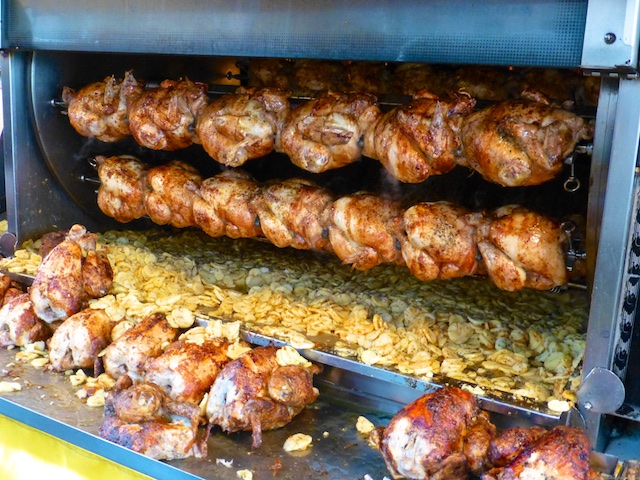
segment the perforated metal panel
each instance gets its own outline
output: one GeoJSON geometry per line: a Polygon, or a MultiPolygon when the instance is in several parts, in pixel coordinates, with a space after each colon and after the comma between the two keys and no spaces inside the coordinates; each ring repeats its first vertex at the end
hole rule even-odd
{"type": "Polygon", "coordinates": [[[484,64],[558,66],[580,66],[588,0],[551,0],[485,0],[481,2],[458,0],[369,1],[341,0],[291,1],[281,0],[261,1],[243,0],[234,2],[186,0],[181,1],[119,0],[87,3],[81,0],[6,0],[2,47],[6,48],[211,55],[284,57],[484,64]]]}

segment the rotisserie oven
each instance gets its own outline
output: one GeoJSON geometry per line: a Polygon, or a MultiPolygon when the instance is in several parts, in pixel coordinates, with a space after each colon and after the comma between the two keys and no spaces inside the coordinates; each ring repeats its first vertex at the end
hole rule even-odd
{"type": "Polygon", "coordinates": [[[406,2],[181,2],[101,2],[0,1],[7,227],[0,240],[6,302],[0,311],[3,382],[22,389],[0,394],[0,412],[155,478],[425,478],[513,478],[558,468],[571,478],[614,475],[617,458],[606,453],[612,427],[632,425],[638,417],[640,369],[635,368],[640,216],[637,162],[640,127],[638,1],[406,2]],[[42,384],[46,403],[32,392],[32,384],[42,384]],[[418,450],[431,438],[439,449],[418,450]]]}

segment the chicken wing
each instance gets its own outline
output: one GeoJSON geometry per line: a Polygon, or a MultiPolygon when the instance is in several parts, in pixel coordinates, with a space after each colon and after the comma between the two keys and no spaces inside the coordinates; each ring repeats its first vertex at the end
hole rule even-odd
{"type": "Polygon", "coordinates": [[[190,457],[202,458],[207,456],[207,430],[199,432],[200,410],[195,404],[174,402],[159,386],[145,382],[120,390],[113,390],[107,393],[105,400],[105,416],[98,434],[103,438],[154,459],[163,460],[172,460],[190,457]]]}
{"type": "Polygon", "coordinates": [[[364,155],[379,160],[388,172],[399,181],[406,183],[420,183],[432,175],[445,173],[453,169],[460,154],[460,142],[458,134],[463,118],[471,112],[475,104],[475,100],[465,95],[456,96],[453,100],[443,100],[427,92],[419,92],[410,102],[393,109],[383,115],[365,131],[364,144],[364,155]]]}
{"type": "Polygon", "coordinates": [[[118,379],[126,374],[133,380],[138,380],[143,377],[145,364],[151,358],[156,357],[162,353],[164,347],[177,338],[178,330],[170,326],[165,317],[159,314],[154,314],[145,318],[122,334],[105,348],[103,359],[105,372],[114,379],[118,379]]]}
{"type": "Polygon", "coordinates": [[[548,217],[515,205],[509,205],[500,208],[482,221],[476,232],[477,244],[489,277],[499,288],[510,291],[515,291],[526,287],[540,290],[544,290],[565,284],[568,280],[565,254],[567,243],[567,236],[558,223],[548,217]]]}
{"type": "Polygon", "coordinates": [[[272,88],[262,88],[262,89],[239,87],[234,94],[223,95],[209,104],[197,118],[196,131],[204,149],[217,162],[230,167],[242,166],[246,161],[266,155],[274,150],[281,150],[280,139],[283,123],[289,112],[289,92],[272,88]]]}
{"type": "Polygon", "coordinates": [[[212,385],[206,407],[206,414],[211,425],[217,425],[227,432],[252,431],[253,448],[259,447],[262,441],[262,431],[281,427],[286,424],[306,406],[314,401],[318,395],[318,390],[313,387],[312,380],[313,375],[319,372],[319,367],[312,365],[308,367],[297,365],[281,366],[277,360],[277,347],[256,347],[225,366],[212,385]]]}
{"type": "Polygon", "coordinates": [[[403,214],[401,229],[398,235],[404,260],[411,273],[420,280],[427,281],[439,278],[445,279],[473,275],[477,269],[477,248],[475,236],[476,228],[481,214],[474,214],[461,207],[445,202],[425,203],[417,204],[407,209],[403,214]]]}
{"type": "Polygon", "coordinates": [[[139,96],[128,107],[129,128],[134,138],[141,146],[151,149],[171,151],[187,147],[194,143],[200,143],[195,130],[195,120],[208,103],[207,88],[206,84],[185,79],[180,81],[165,80],[157,87],[147,90],[139,96]]]}
{"type": "Polygon", "coordinates": [[[227,236],[231,238],[250,238],[262,236],[262,232],[257,214],[252,204],[253,198],[260,193],[260,185],[248,174],[239,170],[227,170],[215,176],[204,180],[193,203],[193,213],[196,224],[212,237],[227,236]]]}
{"type": "Polygon", "coordinates": [[[151,191],[145,196],[145,208],[152,221],[159,225],[169,224],[177,228],[196,226],[193,210],[193,204],[202,183],[202,178],[197,169],[185,162],[175,160],[165,165],[152,168],[148,171],[148,178],[151,191]]]}
{"type": "Polygon", "coordinates": [[[79,368],[93,368],[99,353],[111,342],[111,332],[116,322],[109,317],[104,310],[88,308],[69,317],[56,329],[51,338],[48,345],[50,363],[55,370],[62,371],[79,368]]]}
{"type": "Polygon", "coordinates": [[[122,81],[118,81],[114,76],[107,77],[103,81],[92,83],[76,91],[68,87],[64,87],[62,97],[68,108],[68,115],[70,123],[79,134],[88,137],[92,137],[104,142],[114,142],[122,139],[130,135],[127,111],[129,104],[142,94],[144,85],[137,81],[129,70],[122,81]]]}
{"type": "Polygon", "coordinates": [[[105,253],[96,249],[97,235],[88,232],[83,225],[73,225],[64,240],[49,252],[39,267],[30,290],[30,297],[35,312],[38,317],[48,323],[58,320],[63,320],[85,308],[89,298],[94,298],[105,295],[112,285],[113,279],[113,271],[105,253]]]}
{"type": "Polygon", "coordinates": [[[328,238],[329,208],[333,201],[332,193],[308,180],[292,178],[279,182],[275,182],[265,185],[259,194],[254,197],[251,204],[259,218],[262,232],[269,241],[280,248],[291,247],[304,250],[330,251],[330,246],[328,238]]]}
{"type": "Polygon", "coordinates": [[[398,229],[397,224],[401,221],[402,211],[398,202],[364,192],[354,194],[341,197],[333,203],[330,211],[329,238],[333,250],[343,263],[352,265],[355,269],[366,270],[382,263],[391,263],[404,264],[402,254],[394,234],[398,229]]]}
{"type": "Polygon", "coordinates": [[[146,215],[145,198],[151,190],[148,178],[148,166],[133,156],[125,155],[108,157],[100,156],[95,157],[99,179],[101,183],[98,192],[97,199],[98,205],[102,212],[122,223],[126,223],[146,215]]]}
{"type": "Polygon", "coordinates": [[[549,105],[540,95],[534,97],[525,93],[522,100],[507,100],[473,113],[464,118],[460,132],[463,149],[463,156],[457,160],[461,165],[465,165],[480,173],[486,180],[505,186],[527,186],[540,184],[554,178],[562,169],[564,161],[573,151],[579,140],[591,138],[591,129],[582,117],[561,108],[549,105]]]}
{"type": "Polygon", "coordinates": [[[486,435],[482,435],[483,440],[476,444],[477,449],[471,449],[469,441],[465,447],[465,439],[478,433],[474,426],[480,422],[479,429],[486,429],[490,437],[495,429],[476,405],[475,398],[469,393],[456,387],[446,387],[421,397],[398,412],[391,420],[386,428],[377,429],[372,432],[372,439],[380,449],[388,469],[394,479],[406,478],[411,479],[452,480],[468,478],[470,460],[466,454],[471,452],[473,461],[477,467],[484,463],[490,442],[486,435]]]}
{"type": "Polygon", "coordinates": [[[145,380],[156,384],[164,388],[172,399],[179,402],[188,402],[199,404],[205,394],[210,388],[222,368],[229,360],[226,353],[230,343],[223,341],[206,340],[202,343],[196,343],[179,340],[170,344],[161,354],[150,361],[145,368],[145,380]]]}
{"type": "Polygon", "coordinates": [[[52,333],[49,325],[38,318],[35,313],[28,293],[23,293],[12,297],[6,301],[0,309],[0,347],[21,346],[48,339],[52,333]]]}
{"type": "Polygon", "coordinates": [[[360,159],[363,152],[362,138],[367,130],[381,114],[374,96],[363,93],[338,94],[330,93],[302,104],[292,110],[284,124],[281,135],[282,149],[289,157],[293,164],[307,171],[318,173],[342,167],[360,159]]]}
{"type": "Polygon", "coordinates": [[[504,467],[492,469],[482,476],[482,480],[523,480],[530,479],[561,480],[587,480],[589,476],[590,441],[585,432],[578,428],[561,425],[553,428],[528,445],[504,467]]]}

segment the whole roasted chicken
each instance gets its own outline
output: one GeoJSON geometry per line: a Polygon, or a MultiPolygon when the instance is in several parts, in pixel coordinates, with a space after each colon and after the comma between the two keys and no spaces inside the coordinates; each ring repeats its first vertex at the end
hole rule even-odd
{"type": "Polygon", "coordinates": [[[225,365],[212,385],[206,407],[206,414],[211,425],[217,425],[227,432],[252,431],[252,448],[257,448],[262,444],[262,431],[283,427],[306,406],[314,401],[318,396],[318,390],[313,387],[313,375],[319,372],[320,368],[314,364],[302,365],[281,365],[277,357],[278,347],[257,347],[225,365]]]}
{"type": "Polygon", "coordinates": [[[459,95],[451,100],[444,100],[426,91],[417,93],[409,103],[395,108],[382,115],[377,121],[366,129],[364,140],[364,155],[379,160],[392,177],[404,183],[420,183],[432,175],[445,173],[453,169],[460,154],[460,142],[458,134],[463,118],[471,112],[476,101],[467,95],[459,95]]]}
{"type": "Polygon", "coordinates": [[[392,263],[403,264],[402,254],[393,233],[398,229],[397,225],[401,221],[402,211],[398,202],[365,192],[359,192],[354,194],[341,197],[334,202],[330,211],[329,239],[333,250],[343,263],[352,265],[355,269],[366,270],[374,267],[382,263],[392,263]]]}
{"type": "Polygon", "coordinates": [[[30,297],[36,316],[48,323],[58,320],[63,320],[85,308],[89,299],[104,296],[109,290],[113,282],[113,271],[105,252],[97,248],[97,235],[88,232],[84,226],[75,224],[68,232],[64,240],[52,249],[43,260],[39,267],[30,290],[30,297]]]}
{"type": "Polygon", "coordinates": [[[70,123],[77,132],[82,136],[95,138],[104,142],[114,142],[122,139],[130,135],[129,124],[127,114],[128,107],[136,98],[142,94],[144,85],[135,79],[130,71],[127,71],[123,80],[119,80],[112,76],[106,78],[102,81],[89,84],[77,91],[68,87],[63,87],[62,100],[66,103],[70,123]]]}
{"type": "Polygon", "coordinates": [[[423,202],[409,208],[403,213],[401,228],[398,237],[401,245],[402,255],[411,273],[420,280],[427,281],[439,278],[445,279],[473,275],[477,269],[477,248],[475,235],[481,214],[472,213],[461,207],[445,202],[423,202]]]}
{"type": "Polygon", "coordinates": [[[291,247],[304,250],[331,251],[327,233],[329,221],[329,208],[334,198],[331,192],[308,180],[297,178],[292,178],[282,181],[275,181],[264,185],[259,194],[252,199],[251,206],[258,216],[263,234],[270,242],[280,248],[291,247]]]}
{"type": "Polygon", "coordinates": [[[170,326],[164,315],[154,314],[145,318],[123,333],[105,348],[103,358],[104,370],[108,375],[117,380],[125,374],[135,381],[143,378],[145,366],[149,359],[159,356],[163,352],[163,348],[171,342],[175,340],[178,335],[178,330],[170,326]]]}
{"type": "Polygon", "coordinates": [[[240,170],[231,169],[204,180],[193,203],[193,213],[196,224],[212,237],[227,236],[231,238],[250,238],[262,236],[262,231],[257,214],[252,203],[253,199],[260,193],[260,186],[249,174],[240,170]]]}
{"type": "Polygon", "coordinates": [[[582,117],[559,107],[553,106],[540,94],[523,92],[521,100],[507,100],[475,112],[465,117],[460,130],[460,137],[462,141],[463,155],[457,162],[478,172],[488,181],[510,187],[536,185],[554,178],[562,169],[564,161],[573,151],[580,140],[591,138],[591,129],[582,117]]]}
{"type": "Polygon", "coordinates": [[[171,398],[179,402],[190,402],[198,405],[223,367],[229,360],[226,353],[229,346],[227,341],[210,339],[199,343],[181,340],[174,341],[158,356],[151,359],[145,367],[145,380],[163,387],[171,398]]]}
{"type": "Polygon", "coordinates": [[[128,110],[129,126],[131,133],[136,141],[142,146],[150,149],[171,151],[187,147],[194,143],[200,143],[195,130],[195,120],[208,103],[207,88],[206,84],[185,79],[180,81],[164,80],[159,86],[145,91],[130,103],[128,110]]]}
{"type": "Polygon", "coordinates": [[[507,205],[498,209],[483,219],[476,231],[477,244],[489,277],[501,289],[511,291],[519,290],[526,287],[541,290],[545,290],[565,284],[568,280],[565,253],[567,237],[557,222],[543,215],[516,205],[507,205]]]}
{"type": "Polygon", "coordinates": [[[359,160],[364,152],[362,139],[365,133],[380,115],[376,97],[369,94],[352,93],[346,94],[328,93],[318,98],[308,101],[292,109],[284,124],[281,135],[282,149],[289,157],[292,163],[306,171],[318,173],[344,166],[359,160]]]}
{"type": "Polygon", "coordinates": [[[35,313],[28,293],[23,293],[18,295],[13,295],[4,303],[0,309],[0,347],[21,346],[48,339],[51,335],[52,331],[48,324],[39,319],[35,313]]]}
{"type": "Polygon", "coordinates": [[[145,196],[145,208],[152,221],[159,225],[169,224],[177,228],[196,226],[193,210],[193,205],[202,182],[202,177],[196,168],[185,162],[178,160],[174,160],[165,165],[152,168],[148,171],[148,179],[151,191],[145,196]]]}
{"type": "Polygon", "coordinates": [[[116,323],[107,314],[104,310],[87,308],[69,317],[56,329],[48,343],[49,357],[52,367],[58,371],[80,368],[95,368],[98,355],[111,341],[111,332],[116,323]]]}
{"type": "Polygon", "coordinates": [[[271,87],[286,90],[290,88],[290,84],[293,65],[292,61],[286,59],[274,58],[253,58],[249,60],[248,67],[249,78],[248,82],[250,87],[271,87]]]}
{"type": "Polygon", "coordinates": [[[477,407],[475,399],[470,393],[455,387],[444,387],[432,393],[424,395],[398,412],[391,420],[386,428],[379,428],[372,432],[372,441],[378,446],[393,479],[466,480],[473,465],[473,473],[480,473],[484,467],[490,443],[496,432],[495,426],[490,423],[486,414],[477,407]]]}
{"type": "Polygon", "coordinates": [[[126,388],[110,390],[105,397],[104,419],[98,434],[105,439],[152,458],[160,460],[171,460],[191,457],[206,458],[208,431],[199,429],[200,411],[197,405],[174,401],[160,386],[147,382],[134,385],[129,384],[121,385],[126,388]]]}
{"type": "Polygon", "coordinates": [[[273,88],[252,88],[240,87],[232,94],[224,95],[213,101],[198,115],[196,126],[196,131],[204,149],[213,159],[222,164],[231,167],[241,166],[248,160],[264,156],[274,150],[281,151],[280,136],[283,124],[290,110],[289,98],[290,92],[273,88]]]}
{"type": "Polygon", "coordinates": [[[299,95],[304,94],[316,95],[321,92],[338,91],[344,91],[344,68],[342,62],[328,60],[306,59],[295,60],[292,68],[290,84],[295,93],[299,95]]]}
{"type": "MultiPolygon", "coordinates": [[[[587,480],[591,478],[589,461],[591,448],[589,439],[586,433],[579,428],[561,425],[554,428],[540,435],[538,431],[532,436],[533,440],[519,448],[514,455],[510,455],[510,460],[498,463],[504,465],[490,470],[481,476],[483,480],[523,480],[534,479],[557,480],[587,480]]],[[[509,429],[504,433],[509,435],[509,429]]]]}
{"type": "Polygon", "coordinates": [[[97,198],[98,205],[102,212],[122,223],[126,223],[146,215],[145,198],[151,190],[148,178],[148,166],[137,158],[127,155],[122,155],[110,157],[97,156],[95,160],[100,181],[97,198]]]}

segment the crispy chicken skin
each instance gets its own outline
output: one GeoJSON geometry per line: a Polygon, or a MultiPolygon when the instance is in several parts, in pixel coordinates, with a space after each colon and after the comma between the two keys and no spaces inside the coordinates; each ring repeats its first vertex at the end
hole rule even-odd
{"type": "Polygon", "coordinates": [[[340,91],[344,91],[344,68],[342,63],[337,61],[309,59],[301,59],[295,61],[292,68],[290,84],[293,90],[298,94],[318,94],[319,92],[340,91]]]}
{"type": "Polygon", "coordinates": [[[125,223],[138,219],[146,215],[145,198],[151,190],[147,176],[148,166],[135,157],[126,155],[108,157],[100,156],[95,157],[99,179],[101,183],[98,192],[97,199],[98,205],[102,212],[120,222],[125,223]]]}
{"type": "Polygon", "coordinates": [[[206,407],[206,414],[211,425],[217,425],[227,432],[252,431],[253,448],[258,448],[262,441],[262,431],[282,427],[318,397],[318,391],[312,386],[312,376],[319,372],[319,367],[313,365],[307,368],[300,366],[280,366],[276,359],[277,347],[256,347],[225,366],[212,385],[206,407]]]}
{"type": "Polygon", "coordinates": [[[511,291],[519,290],[526,287],[540,290],[544,290],[565,284],[568,280],[565,256],[567,238],[557,222],[543,215],[515,205],[507,205],[498,209],[482,221],[476,232],[477,244],[489,277],[501,289],[511,291]]]}
{"type": "Polygon", "coordinates": [[[165,345],[175,340],[178,334],[178,330],[170,326],[165,317],[160,314],[154,314],[145,318],[129,329],[106,347],[103,359],[105,372],[115,380],[126,374],[135,381],[143,378],[145,365],[149,358],[156,357],[161,354],[165,345]]]}
{"type": "Polygon", "coordinates": [[[425,91],[417,93],[410,102],[388,111],[366,130],[364,140],[364,155],[379,160],[392,177],[404,183],[419,183],[431,176],[445,173],[455,168],[461,147],[458,133],[463,118],[471,112],[476,101],[467,95],[459,95],[451,100],[445,100],[425,91]]]}
{"type": "Polygon", "coordinates": [[[130,135],[127,111],[129,104],[142,94],[144,85],[137,81],[129,70],[122,81],[117,80],[114,76],[107,77],[103,81],[92,83],[76,91],[68,87],[64,87],[62,97],[68,108],[68,115],[70,123],[79,134],[88,137],[92,137],[104,142],[114,142],[122,139],[130,135]]]}
{"type": "Polygon", "coordinates": [[[452,480],[468,478],[470,464],[481,470],[487,455],[491,437],[495,432],[495,428],[477,406],[474,398],[470,393],[455,387],[445,387],[423,396],[401,410],[392,418],[387,427],[374,430],[372,437],[382,454],[388,469],[394,479],[406,478],[411,479],[452,480]],[[474,438],[478,443],[472,444],[474,438]]]}
{"type": "Polygon", "coordinates": [[[463,149],[463,156],[457,160],[460,164],[468,166],[479,173],[488,181],[509,187],[537,185],[552,179],[561,171],[565,160],[575,148],[578,142],[591,136],[590,128],[580,116],[558,107],[552,106],[540,95],[529,94],[525,91],[521,100],[507,100],[475,112],[464,118],[460,132],[463,149]]]}
{"type": "Polygon", "coordinates": [[[294,63],[287,59],[271,58],[254,58],[249,61],[248,68],[249,78],[248,82],[250,87],[268,87],[277,88],[285,90],[289,89],[291,75],[291,71],[294,63]]]}
{"type": "Polygon", "coordinates": [[[517,88],[513,72],[506,68],[491,66],[466,66],[456,69],[450,77],[451,90],[457,92],[464,92],[476,99],[496,101],[502,101],[510,98],[514,98],[517,88]]]}
{"type": "Polygon", "coordinates": [[[329,208],[334,198],[331,192],[308,180],[297,178],[292,178],[282,181],[277,181],[264,185],[259,194],[253,198],[251,205],[258,216],[263,234],[272,243],[280,248],[291,247],[304,250],[331,251],[327,233],[329,218],[329,208]]]}
{"type": "Polygon", "coordinates": [[[185,79],[179,81],[165,80],[157,87],[147,90],[130,103],[128,110],[129,126],[131,133],[136,141],[142,146],[150,149],[171,151],[187,147],[194,143],[200,143],[195,131],[195,120],[208,103],[207,90],[206,84],[185,79]]]}
{"type": "Polygon", "coordinates": [[[367,129],[381,116],[376,97],[369,94],[352,93],[346,94],[328,93],[318,98],[308,101],[298,106],[291,111],[283,126],[281,137],[283,151],[287,154],[293,164],[309,172],[318,173],[342,167],[359,160],[364,152],[362,139],[367,129]]]}
{"type": "Polygon", "coordinates": [[[366,270],[374,267],[382,263],[392,263],[403,264],[402,254],[396,243],[396,239],[393,234],[397,229],[397,223],[401,220],[402,210],[397,202],[365,192],[359,192],[354,194],[341,197],[332,204],[331,211],[329,237],[333,250],[343,263],[352,265],[356,270],[366,270]]]}
{"type": "Polygon", "coordinates": [[[145,380],[156,384],[164,388],[172,399],[181,402],[190,402],[198,405],[205,394],[210,388],[222,368],[229,360],[226,354],[229,343],[224,341],[205,340],[202,344],[179,340],[170,344],[159,356],[152,359],[145,368],[145,380]]]}
{"type": "Polygon", "coordinates": [[[111,342],[111,332],[116,322],[110,319],[104,310],[88,308],[69,317],[56,329],[48,343],[49,357],[52,367],[58,371],[80,368],[93,368],[99,353],[111,342]]]}
{"type": "Polygon", "coordinates": [[[89,298],[102,296],[106,294],[113,282],[113,272],[108,259],[102,251],[98,251],[96,246],[97,236],[88,232],[84,226],[77,224],[71,227],[64,240],[49,252],[40,265],[30,290],[30,296],[36,316],[48,323],[58,320],[63,320],[83,309],[86,305],[89,298]]]}
{"type": "Polygon", "coordinates": [[[193,211],[195,222],[204,232],[213,237],[226,236],[233,238],[250,238],[262,236],[262,232],[255,209],[252,204],[252,200],[260,192],[260,185],[248,174],[240,170],[231,169],[204,180],[193,203],[193,211]]]}
{"type": "Polygon", "coordinates": [[[530,428],[516,426],[504,430],[496,437],[491,442],[489,450],[489,464],[495,467],[504,467],[509,463],[523,451],[525,447],[547,433],[547,430],[541,427],[534,426],[530,428]]]}
{"type": "Polygon", "coordinates": [[[588,480],[590,473],[589,460],[591,447],[588,437],[584,431],[575,427],[565,426],[557,426],[527,445],[516,457],[503,467],[490,470],[481,476],[483,480],[522,480],[533,479],[556,480],[588,480]]]}
{"type": "Polygon", "coordinates": [[[52,333],[49,325],[38,318],[33,309],[29,294],[23,293],[12,297],[6,301],[0,309],[0,347],[19,346],[24,346],[31,343],[48,339],[52,333]]]}
{"type": "Polygon", "coordinates": [[[390,71],[384,62],[365,62],[360,61],[356,62],[347,62],[344,67],[345,79],[347,86],[347,91],[358,92],[364,92],[376,95],[388,93],[390,78],[390,71]]]}
{"type": "Polygon", "coordinates": [[[401,246],[402,254],[407,266],[413,275],[420,280],[427,281],[438,278],[447,279],[475,274],[477,267],[477,247],[475,238],[476,226],[482,214],[472,213],[461,207],[445,202],[428,203],[424,201],[409,208],[403,213],[401,230],[398,236],[401,246]]]}
{"type": "Polygon", "coordinates": [[[290,92],[273,88],[252,88],[240,87],[232,94],[223,95],[209,104],[197,118],[196,131],[204,149],[217,162],[230,167],[242,166],[246,161],[266,155],[275,149],[281,151],[280,135],[284,121],[290,110],[289,98],[290,92]]]}
{"type": "Polygon", "coordinates": [[[122,389],[108,392],[105,399],[105,416],[99,431],[101,437],[154,459],[163,460],[171,460],[191,457],[202,458],[207,456],[207,431],[199,432],[200,410],[195,404],[175,402],[158,386],[148,382],[144,382],[122,389]]]}
{"type": "Polygon", "coordinates": [[[152,168],[148,171],[148,180],[152,191],[145,196],[145,208],[152,221],[159,225],[169,224],[177,228],[182,228],[196,225],[193,213],[193,204],[202,182],[202,177],[196,168],[185,162],[178,160],[174,160],[165,165],[152,168]]]}
{"type": "Polygon", "coordinates": [[[395,92],[412,96],[421,91],[428,91],[439,96],[447,96],[449,93],[449,82],[450,72],[440,66],[420,63],[404,62],[397,65],[394,70],[392,77],[392,90],[395,92]]]}

